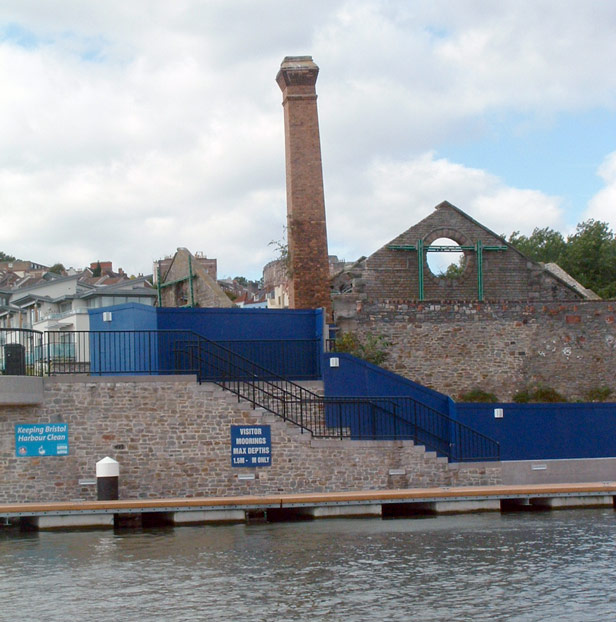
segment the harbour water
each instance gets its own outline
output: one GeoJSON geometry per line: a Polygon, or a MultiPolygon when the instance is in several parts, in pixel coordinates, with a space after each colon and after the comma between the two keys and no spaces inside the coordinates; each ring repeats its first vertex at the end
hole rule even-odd
{"type": "Polygon", "coordinates": [[[44,621],[190,621],[195,620],[262,621],[433,621],[600,622],[616,619],[616,514],[612,508],[546,512],[444,516],[433,518],[326,520],[308,522],[114,531],[23,533],[0,527],[0,619],[44,621]]]}

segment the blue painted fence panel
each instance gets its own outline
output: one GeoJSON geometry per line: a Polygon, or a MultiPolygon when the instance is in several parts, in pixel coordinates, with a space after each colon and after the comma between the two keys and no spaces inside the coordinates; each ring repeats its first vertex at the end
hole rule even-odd
{"type": "MultiPolygon", "coordinates": [[[[90,342],[91,374],[110,375],[122,370],[128,374],[195,373],[195,369],[203,369],[203,352],[195,348],[195,333],[215,342],[261,367],[292,380],[317,379],[321,374],[323,310],[304,310],[184,309],[166,308],[158,309],[135,303],[129,303],[90,311],[90,329],[93,333],[90,342]],[[139,332],[114,346],[113,339],[121,339],[118,335],[120,331],[158,331],[158,336],[151,332],[148,340],[139,332]],[[117,334],[112,338],[100,337],[98,331],[117,334]],[[104,321],[104,313],[111,313],[111,321],[104,321]]],[[[210,368],[220,367],[218,363],[210,368]]]]}
{"type": "Polygon", "coordinates": [[[501,446],[501,456],[503,460],[571,459],[607,457],[616,457],[616,403],[554,404],[475,404],[457,403],[456,408],[457,420],[500,442],[501,446]],[[503,408],[503,417],[497,419],[494,415],[494,408],[503,408]]]}
{"type": "Polygon", "coordinates": [[[322,368],[325,396],[346,396],[350,397],[371,396],[398,396],[411,397],[421,403],[437,411],[448,414],[450,406],[450,397],[430,389],[396,374],[345,353],[325,353],[322,368]],[[339,363],[338,367],[330,367],[330,358],[339,358],[339,363]]]}

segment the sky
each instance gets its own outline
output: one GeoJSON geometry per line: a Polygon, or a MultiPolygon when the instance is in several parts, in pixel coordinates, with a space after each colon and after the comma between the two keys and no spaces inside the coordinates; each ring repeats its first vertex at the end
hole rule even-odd
{"type": "Polygon", "coordinates": [[[370,254],[432,212],[434,206],[446,199],[499,234],[530,233],[536,227],[550,227],[569,235],[580,222],[591,218],[616,224],[616,2],[605,0],[322,0],[298,3],[283,0],[89,0],[2,0],[0,10],[0,251],[40,263],[80,267],[108,259],[131,274],[152,273],[152,262],[184,247],[217,258],[219,278],[241,275],[259,279],[264,264],[277,256],[272,240],[283,239],[286,211],[282,96],[274,78],[285,55],[311,55],[320,69],[317,85],[329,251],[348,261],[370,254]]]}

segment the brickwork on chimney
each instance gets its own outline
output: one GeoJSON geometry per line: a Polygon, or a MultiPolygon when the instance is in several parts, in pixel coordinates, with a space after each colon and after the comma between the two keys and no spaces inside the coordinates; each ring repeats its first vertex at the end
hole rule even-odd
{"type": "Polygon", "coordinates": [[[331,308],[326,224],[320,142],[315,86],[319,69],[309,56],[296,57],[285,57],[276,78],[283,95],[285,136],[287,203],[287,219],[290,269],[289,303],[291,308],[325,308],[329,317],[331,308]]]}

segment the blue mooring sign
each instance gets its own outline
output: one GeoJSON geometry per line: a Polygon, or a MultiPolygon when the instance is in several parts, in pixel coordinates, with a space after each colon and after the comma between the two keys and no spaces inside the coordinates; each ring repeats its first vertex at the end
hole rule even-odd
{"type": "Polygon", "coordinates": [[[68,455],[69,451],[68,423],[43,423],[41,424],[15,424],[15,444],[17,457],[34,457],[61,456],[68,455]]]}
{"type": "Polygon", "coordinates": [[[232,467],[262,467],[271,466],[271,431],[269,425],[259,426],[245,426],[233,425],[231,428],[231,461],[232,467]]]}

